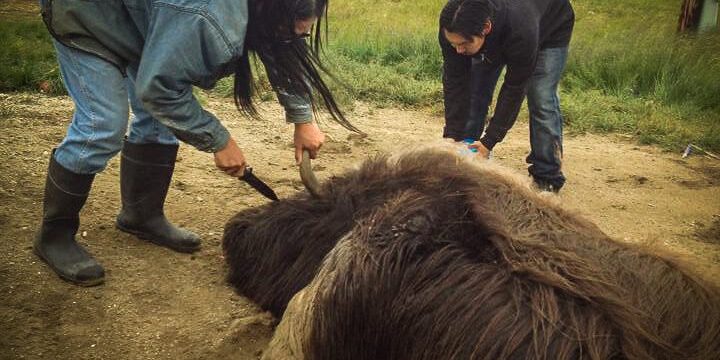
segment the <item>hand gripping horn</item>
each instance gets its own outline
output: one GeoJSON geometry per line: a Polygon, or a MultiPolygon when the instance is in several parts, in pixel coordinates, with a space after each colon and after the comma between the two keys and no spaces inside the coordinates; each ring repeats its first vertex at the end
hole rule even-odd
{"type": "Polygon", "coordinates": [[[313,171],[309,154],[308,150],[303,150],[302,157],[302,161],[300,165],[300,176],[303,183],[306,188],[310,194],[314,197],[320,197],[320,185],[313,171]]]}

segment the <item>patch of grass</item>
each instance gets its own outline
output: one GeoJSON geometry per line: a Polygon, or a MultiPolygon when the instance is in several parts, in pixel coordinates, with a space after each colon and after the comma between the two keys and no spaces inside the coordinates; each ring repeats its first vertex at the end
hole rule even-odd
{"type": "Polygon", "coordinates": [[[620,133],[632,135],[642,144],[657,144],[668,149],[681,150],[690,142],[708,149],[720,149],[720,124],[717,113],[711,110],[700,110],[695,105],[682,104],[669,106],[657,101],[630,96],[609,95],[598,89],[594,90],[566,92],[561,93],[561,106],[565,119],[567,132],[573,134],[588,132],[597,133],[620,133]]]}
{"type": "Polygon", "coordinates": [[[576,54],[570,58],[563,84],[570,92],[601,88],[606,94],[622,97],[628,96],[638,98],[652,99],[667,105],[691,104],[702,110],[711,110],[720,113],[720,102],[717,94],[720,94],[720,33],[715,32],[696,36],[677,37],[670,34],[666,37],[646,33],[632,35],[630,33],[622,35],[629,40],[623,42],[589,43],[576,43],[571,50],[576,54]]]}
{"type": "Polygon", "coordinates": [[[397,70],[398,67],[402,67],[406,63],[399,63],[394,66],[387,66],[377,61],[372,61],[365,63],[355,61],[351,56],[334,54],[331,60],[334,69],[343,69],[343,74],[337,74],[342,82],[341,86],[336,84],[334,88],[349,97],[374,102],[379,105],[389,105],[393,104],[408,105],[429,105],[441,97],[441,84],[435,79],[409,76],[397,70]]]}
{"type": "MultiPolygon", "coordinates": [[[[720,33],[716,31],[703,34],[678,36],[675,32],[680,6],[678,1],[632,0],[573,0],[576,22],[567,68],[562,84],[562,105],[567,121],[566,131],[573,133],[592,132],[619,132],[634,135],[640,142],[658,144],[671,148],[679,148],[690,142],[711,150],[720,151],[720,33]]],[[[440,113],[442,105],[441,71],[442,61],[438,43],[438,15],[445,2],[434,0],[356,0],[343,2],[333,1],[330,6],[329,30],[330,40],[325,50],[326,62],[340,81],[331,85],[341,105],[348,109],[355,100],[369,101],[381,106],[425,107],[440,113]]],[[[54,91],[63,92],[50,39],[37,13],[37,5],[19,0],[6,0],[0,4],[0,75],[0,91],[37,90],[40,83],[48,81],[54,91]]],[[[232,96],[232,79],[222,79],[214,91],[225,96],[232,96]]],[[[259,93],[261,100],[271,100],[274,96],[265,79],[259,93]]],[[[260,66],[256,71],[262,80],[264,70],[260,66]]]]}
{"type": "Polygon", "coordinates": [[[351,2],[333,2],[330,6],[330,41],[327,51],[331,67],[340,80],[346,84],[349,96],[383,105],[393,104],[423,106],[430,105],[442,99],[441,86],[439,79],[442,59],[437,41],[437,17],[444,3],[440,1],[430,1],[426,0],[410,1],[397,0],[384,2],[375,0],[358,0],[351,2]]]}
{"type": "MultiPolygon", "coordinates": [[[[618,132],[635,135],[640,142],[677,148],[692,142],[710,149],[720,150],[720,100],[720,32],[680,37],[674,32],[681,4],[669,1],[629,0],[573,0],[577,20],[570,51],[570,56],[563,82],[563,107],[569,132],[618,132]]],[[[445,2],[428,0],[382,2],[370,0],[361,0],[353,2],[332,2],[330,11],[331,39],[329,50],[335,70],[349,86],[351,96],[385,105],[389,103],[423,106],[442,103],[441,74],[441,57],[437,43],[437,16],[445,2]]]]}
{"type": "Polygon", "coordinates": [[[50,36],[39,18],[22,18],[18,19],[9,19],[3,18],[0,28],[0,43],[4,44],[0,48],[0,91],[4,92],[13,91],[37,91],[44,81],[49,86],[48,90],[53,93],[65,93],[62,85],[50,36]]]}

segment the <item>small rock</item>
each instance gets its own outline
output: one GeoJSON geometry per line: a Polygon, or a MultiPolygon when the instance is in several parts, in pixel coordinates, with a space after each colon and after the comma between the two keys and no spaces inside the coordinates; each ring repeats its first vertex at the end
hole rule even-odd
{"type": "Polygon", "coordinates": [[[174,182],[174,187],[179,190],[182,191],[188,190],[187,189],[187,184],[179,180],[174,182]]]}
{"type": "Polygon", "coordinates": [[[642,185],[648,182],[649,180],[647,177],[638,175],[632,175],[631,177],[637,184],[642,185]]]}
{"type": "Polygon", "coordinates": [[[358,134],[352,133],[347,136],[347,140],[349,141],[353,141],[353,140],[357,141],[360,140],[365,139],[369,136],[366,134],[358,134]]]}

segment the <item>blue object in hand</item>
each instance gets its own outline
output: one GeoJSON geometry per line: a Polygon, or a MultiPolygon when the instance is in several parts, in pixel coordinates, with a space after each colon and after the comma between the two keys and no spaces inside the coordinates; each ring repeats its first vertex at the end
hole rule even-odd
{"type": "MultiPolygon", "coordinates": [[[[474,143],[475,141],[475,140],[471,138],[467,138],[463,140],[463,142],[469,145],[474,143]]],[[[475,153],[478,152],[477,148],[468,148],[470,151],[475,153]]]]}

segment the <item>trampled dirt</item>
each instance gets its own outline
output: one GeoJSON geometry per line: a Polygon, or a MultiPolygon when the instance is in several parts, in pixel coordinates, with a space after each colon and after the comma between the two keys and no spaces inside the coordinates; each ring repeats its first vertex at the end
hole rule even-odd
{"type": "MultiPolygon", "coordinates": [[[[170,218],[203,236],[203,249],[194,255],[180,254],[144,242],[115,229],[113,221],[120,206],[118,156],[97,178],[82,214],[79,239],[106,268],[106,284],[91,288],[81,288],[63,282],[31,252],[31,243],[41,217],[43,187],[50,149],[62,139],[74,108],[69,98],[29,94],[0,94],[0,359],[257,359],[272,333],[273,319],[227,286],[220,244],[224,223],[236,212],[269,201],[247,186],[215,169],[211,156],[183,144],[165,210],[170,218]]],[[[679,153],[634,144],[631,139],[615,136],[582,135],[565,138],[565,171],[569,179],[558,200],[594,221],[611,236],[630,242],[654,242],[687,255],[705,275],[720,280],[720,161],[696,154],[682,160],[679,153]]],[[[321,180],[359,163],[369,155],[419,143],[436,141],[441,135],[442,117],[423,112],[398,109],[378,109],[359,103],[349,115],[352,122],[368,134],[365,138],[326,121],[320,122],[329,137],[313,167],[321,180]]],[[[281,109],[274,102],[261,105],[266,121],[253,121],[243,118],[235,109],[231,99],[208,98],[206,107],[220,117],[240,144],[257,175],[267,181],[282,198],[304,190],[293,159],[292,128],[284,123],[281,109]]],[[[495,151],[494,161],[524,174],[528,139],[527,123],[520,121],[495,151]]]]}

